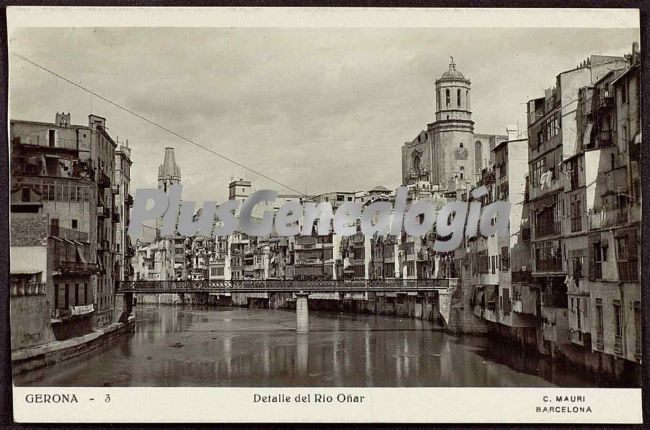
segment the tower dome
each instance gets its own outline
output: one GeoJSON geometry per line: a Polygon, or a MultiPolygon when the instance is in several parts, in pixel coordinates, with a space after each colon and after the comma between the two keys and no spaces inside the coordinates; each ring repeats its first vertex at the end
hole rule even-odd
{"type": "Polygon", "coordinates": [[[436,109],[436,121],[447,120],[453,120],[471,121],[470,92],[471,82],[457,69],[452,56],[449,66],[449,70],[443,73],[441,77],[435,81],[436,109]]]}
{"type": "Polygon", "coordinates": [[[465,80],[464,76],[461,72],[456,70],[456,66],[453,60],[453,57],[451,57],[451,62],[449,65],[449,70],[443,73],[442,77],[439,79],[444,80],[452,79],[455,80],[465,80]]]}

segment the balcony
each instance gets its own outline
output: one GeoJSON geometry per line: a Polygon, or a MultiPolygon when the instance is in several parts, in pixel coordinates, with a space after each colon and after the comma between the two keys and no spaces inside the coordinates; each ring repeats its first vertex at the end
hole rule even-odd
{"type": "Polygon", "coordinates": [[[561,222],[551,222],[549,223],[541,223],[535,226],[535,239],[539,238],[544,237],[560,235],[561,233],[561,222]]]}
{"type": "Polygon", "coordinates": [[[624,351],[623,350],[623,342],[622,335],[615,335],[614,350],[614,354],[619,355],[623,355],[624,351]]]}
{"type": "Polygon", "coordinates": [[[100,172],[97,173],[97,183],[100,188],[107,188],[111,186],[111,181],[109,177],[104,173],[100,171],[100,172]]]}
{"type": "Polygon", "coordinates": [[[108,218],[110,215],[110,209],[107,207],[102,205],[98,205],[97,208],[97,216],[99,217],[108,218]]]}
{"type": "Polygon", "coordinates": [[[50,226],[50,232],[51,236],[59,237],[59,238],[77,241],[82,242],[88,242],[88,233],[72,229],[69,229],[54,225],[50,226]]]}
{"type": "Polygon", "coordinates": [[[601,191],[601,195],[613,195],[621,193],[626,193],[628,189],[628,177],[626,168],[621,167],[610,171],[605,174],[605,187],[601,191]]]}
{"type": "Polygon", "coordinates": [[[593,114],[598,111],[605,108],[609,108],[614,106],[614,97],[609,95],[604,95],[600,97],[595,97],[592,102],[592,108],[590,114],[593,114]]]}
{"type": "Polygon", "coordinates": [[[41,295],[45,294],[46,283],[11,283],[11,296],[41,295]]]}
{"type": "Polygon", "coordinates": [[[602,331],[598,331],[597,334],[597,336],[595,344],[597,350],[604,350],[604,344],[603,333],[602,331]]]}
{"type": "Polygon", "coordinates": [[[97,241],[97,250],[100,251],[110,251],[110,244],[108,240],[104,239],[97,241]]]}
{"type": "Polygon", "coordinates": [[[535,266],[537,272],[562,272],[562,262],[560,258],[555,259],[541,259],[536,261],[536,268],[535,266]]]}
{"type": "Polygon", "coordinates": [[[133,197],[131,194],[127,194],[125,198],[125,202],[128,207],[132,207],[134,202],[133,197]]]}
{"type": "Polygon", "coordinates": [[[75,261],[59,261],[54,264],[54,269],[63,273],[78,274],[87,274],[94,273],[97,269],[97,265],[93,263],[87,263],[75,261]]]}
{"type": "Polygon", "coordinates": [[[591,230],[595,230],[625,225],[628,223],[628,218],[629,208],[625,207],[624,208],[620,208],[595,212],[589,214],[590,228],[591,230]]]}

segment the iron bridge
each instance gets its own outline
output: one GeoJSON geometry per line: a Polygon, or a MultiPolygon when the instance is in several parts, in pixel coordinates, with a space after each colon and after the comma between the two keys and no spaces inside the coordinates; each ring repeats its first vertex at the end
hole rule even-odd
{"type": "Polygon", "coordinates": [[[362,292],[426,292],[448,290],[450,286],[449,279],[374,279],[370,280],[197,280],[175,281],[124,281],[118,282],[117,293],[257,293],[279,292],[290,293],[308,293],[341,292],[357,293],[362,292]]]}

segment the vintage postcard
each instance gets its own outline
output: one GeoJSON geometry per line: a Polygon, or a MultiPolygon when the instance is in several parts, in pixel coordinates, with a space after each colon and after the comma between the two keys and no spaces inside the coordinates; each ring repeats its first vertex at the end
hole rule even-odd
{"type": "Polygon", "coordinates": [[[639,11],[619,9],[512,9],[150,8],[8,7],[10,217],[10,306],[14,420],[21,422],[313,422],[641,423],[642,350],[641,259],[641,58],[639,11]]]}

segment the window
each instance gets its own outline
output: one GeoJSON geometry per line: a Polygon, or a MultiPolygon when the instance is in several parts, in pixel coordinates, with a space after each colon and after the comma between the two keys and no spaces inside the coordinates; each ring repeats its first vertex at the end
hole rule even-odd
{"type": "Polygon", "coordinates": [[[48,137],[48,143],[49,147],[54,147],[55,145],[55,130],[49,130],[48,137]]]}
{"type": "Polygon", "coordinates": [[[558,272],[562,271],[561,248],[553,243],[553,240],[536,244],[535,255],[535,263],[537,271],[545,271],[558,272]]]}
{"type": "Polygon", "coordinates": [[[545,172],[546,168],[546,160],[545,158],[541,158],[533,163],[533,170],[532,174],[533,182],[533,186],[539,186],[540,184],[540,179],[541,175],[545,172]]]}
{"type": "Polygon", "coordinates": [[[506,271],[510,270],[509,251],[509,247],[505,246],[501,248],[501,269],[505,271],[506,271]]]}
{"type": "Polygon", "coordinates": [[[580,332],[581,328],[581,303],[580,298],[576,298],[576,302],[577,320],[577,328],[580,332]]]}
{"type": "Polygon", "coordinates": [[[450,90],[448,89],[445,90],[446,96],[446,107],[450,107],[450,90]]]}
{"type": "Polygon", "coordinates": [[[602,279],[602,264],[607,261],[607,246],[598,241],[592,243],[592,249],[591,247],[592,255],[592,268],[591,279],[602,279]]]}
{"type": "Polygon", "coordinates": [[[461,105],[461,91],[459,88],[457,91],[457,106],[460,107],[461,105]]]}
{"type": "Polygon", "coordinates": [[[71,221],[71,228],[74,229],[78,229],[78,221],[79,220],[73,219],[71,221]]]}
{"type": "Polygon", "coordinates": [[[623,333],[622,327],[623,323],[622,318],[621,302],[618,300],[614,300],[613,305],[614,315],[615,333],[615,337],[614,352],[617,354],[623,354],[623,343],[622,345],[623,333]]]}
{"type": "Polygon", "coordinates": [[[75,305],[76,306],[80,305],[79,298],[80,298],[79,293],[79,284],[77,283],[75,283],[74,297],[75,297],[74,301],[75,305]]]}
{"type": "Polygon", "coordinates": [[[24,202],[29,202],[30,200],[30,188],[28,187],[23,187],[21,190],[22,195],[21,196],[21,200],[24,202]]]}
{"type": "Polygon", "coordinates": [[[622,103],[626,103],[627,101],[627,85],[624,84],[621,88],[621,99],[622,103]]]}
{"type": "Polygon", "coordinates": [[[570,197],[570,210],[571,228],[571,232],[578,232],[582,230],[582,213],[581,200],[579,195],[575,194],[570,197]]]}
{"type": "Polygon", "coordinates": [[[578,256],[576,257],[572,257],[571,259],[572,275],[574,279],[575,280],[582,279],[583,277],[583,262],[584,257],[582,256],[578,256]]]}
{"type": "Polygon", "coordinates": [[[69,288],[69,284],[66,283],[65,285],[64,294],[64,308],[66,308],[66,309],[70,306],[69,299],[69,295],[70,293],[69,288]]]}
{"type": "Polygon", "coordinates": [[[596,299],[596,332],[597,330],[596,337],[596,348],[602,350],[604,347],[603,335],[604,329],[602,299],[596,299]]]}

